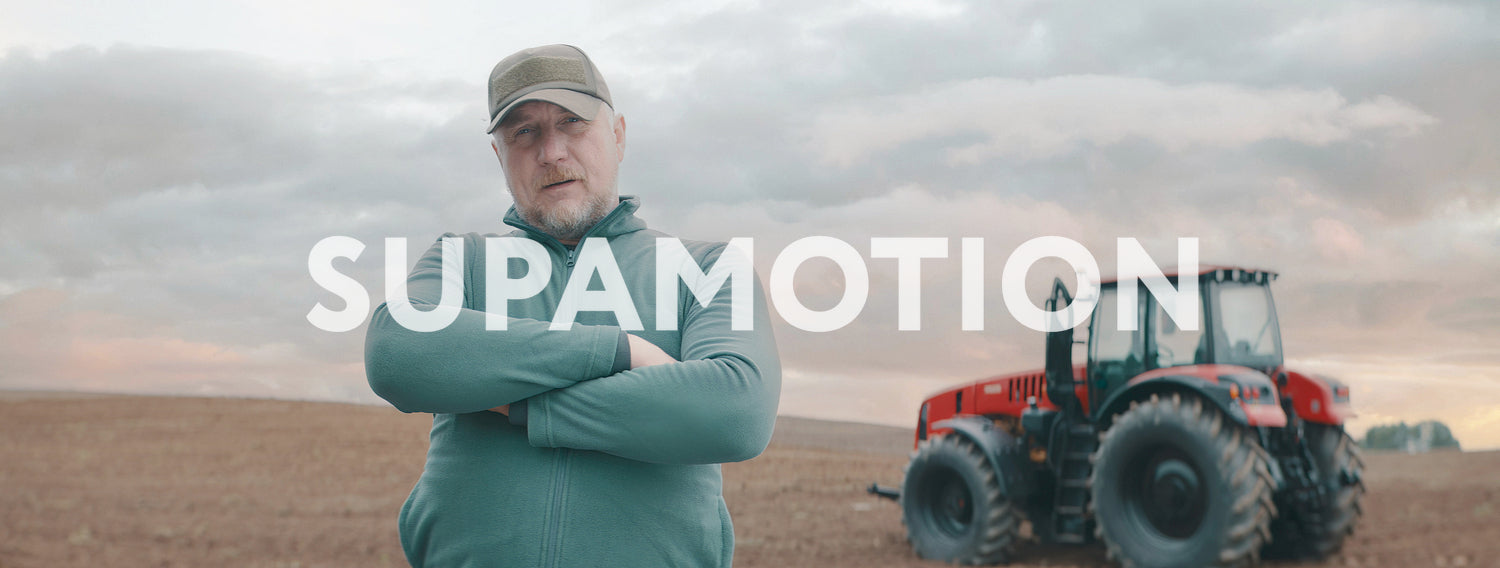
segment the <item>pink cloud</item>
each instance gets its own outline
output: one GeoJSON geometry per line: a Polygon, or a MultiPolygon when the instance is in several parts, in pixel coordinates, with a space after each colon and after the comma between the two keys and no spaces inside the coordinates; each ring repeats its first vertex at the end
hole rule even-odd
{"type": "Polygon", "coordinates": [[[1313,244],[1321,256],[1327,260],[1348,262],[1357,261],[1364,257],[1366,248],[1364,240],[1360,233],[1342,221],[1327,217],[1319,217],[1312,222],[1313,244]]]}

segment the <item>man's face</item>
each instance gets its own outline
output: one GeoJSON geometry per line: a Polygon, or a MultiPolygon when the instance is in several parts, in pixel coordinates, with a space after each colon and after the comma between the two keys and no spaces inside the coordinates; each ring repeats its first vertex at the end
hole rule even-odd
{"type": "Polygon", "coordinates": [[[576,242],[588,229],[617,205],[617,176],[625,142],[625,125],[622,117],[616,117],[604,103],[593,121],[588,121],[557,105],[542,101],[529,101],[513,109],[494,131],[494,145],[517,209],[524,221],[567,243],[576,242]]]}

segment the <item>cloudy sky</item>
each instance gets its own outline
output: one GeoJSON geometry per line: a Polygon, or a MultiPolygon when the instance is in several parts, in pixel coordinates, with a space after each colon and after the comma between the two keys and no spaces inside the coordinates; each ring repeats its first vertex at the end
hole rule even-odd
{"type": "MultiPolygon", "coordinates": [[[[753,237],[762,276],[783,246],[811,234],[838,236],[866,255],[873,291],[861,317],[843,330],[823,334],[778,327],[786,374],[782,411],[794,415],[909,425],[922,395],[957,382],[1041,365],[1042,338],[1006,314],[997,289],[1007,253],[1033,236],[1060,235],[1082,242],[1110,272],[1116,237],[1137,237],[1162,264],[1173,264],[1177,237],[1198,237],[1203,261],[1274,267],[1288,361],[1348,381],[1361,415],[1352,430],[1398,420],[1442,419],[1467,447],[1500,447],[1500,113],[1500,13],[1490,2],[1318,1],[1276,5],[1193,0],[1128,3],[1064,2],[767,1],[551,2],[521,9],[495,3],[164,1],[88,5],[0,0],[0,387],[262,396],[377,402],[362,377],[363,327],[347,334],[318,331],[303,317],[316,303],[342,304],[307,275],[307,252],[323,237],[347,234],[370,246],[359,260],[338,265],[379,297],[385,237],[406,237],[413,255],[444,231],[497,231],[510,200],[486,136],[483,84],[493,62],[520,48],[552,42],[582,46],[603,70],[630,130],[621,191],[642,196],[642,216],[658,228],[689,238],[753,237]],[[951,258],[923,264],[923,330],[897,332],[895,261],[868,258],[871,237],[949,237],[951,258]],[[957,238],[984,237],[988,286],[986,331],[960,331],[957,238]]],[[[843,287],[833,265],[813,262],[798,273],[799,290],[811,306],[831,307],[843,287]]],[[[1030,280],[1050,277],[1044,262],[1030,280]]]]}

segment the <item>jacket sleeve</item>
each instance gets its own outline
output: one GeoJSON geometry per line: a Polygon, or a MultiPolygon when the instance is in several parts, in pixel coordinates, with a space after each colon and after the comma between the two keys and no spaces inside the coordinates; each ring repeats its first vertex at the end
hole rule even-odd
{"type": "MultiPolygon", "coordinates": [[[[365,355],[366,376],[373,391],[403,412],[464,413],[481,411],[522,400],[540,393],[608,375],[612,370],[620,334],[618,327],[575,325],[569,330],[551,331],[548,322],[510,317],[505,333],[485,330],[486,313],[472,308],[471,293],[466,295],[456,320],[441,330],[428,332],[411,331],[394,320],[385,302],[374,310],[367,332],[365,355]]],[[[406,280],[409,300],[416,309],[429,310],[439,305],[444,285],[442,258],[445,243],[441,238],[416,263],[406,280]]],[[[471,261],[482,240],[470,234],[465,245],[465,271],[480,269],[471,261]]],[[[449,275],[449,294],[462,293],[454,284],[471,282],[460,273],[449,275]]]]}
{"type": "Polygon", "coordinates": [[[770,441],[779,399],[781,370],[764,295],[757,279],[753,279],[753,330],[731,330],[730,286],[724,286],[706,308],[689,300],[682,321],[680,362],[637,369],[539,394],[528,401],[527,433],[532,446],[596,450],[631,459],[657,463],[692,464],[721,463],[746,460],[759,455],[770,441]]]}

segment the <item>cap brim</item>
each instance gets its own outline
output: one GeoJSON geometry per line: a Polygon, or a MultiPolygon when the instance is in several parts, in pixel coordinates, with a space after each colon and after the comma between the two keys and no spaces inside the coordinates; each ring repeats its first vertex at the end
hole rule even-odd
{"type": "Polygon", "coordinates": [[[541,89],[526,94],[502,108],[490,123],[487,133],[493,132],[509,112],[521,104],[531,101],[543,101],[555,104],[573,113],[586,120],[594,120],[602,100],[591,95],[567,89],[541,89]]]}

